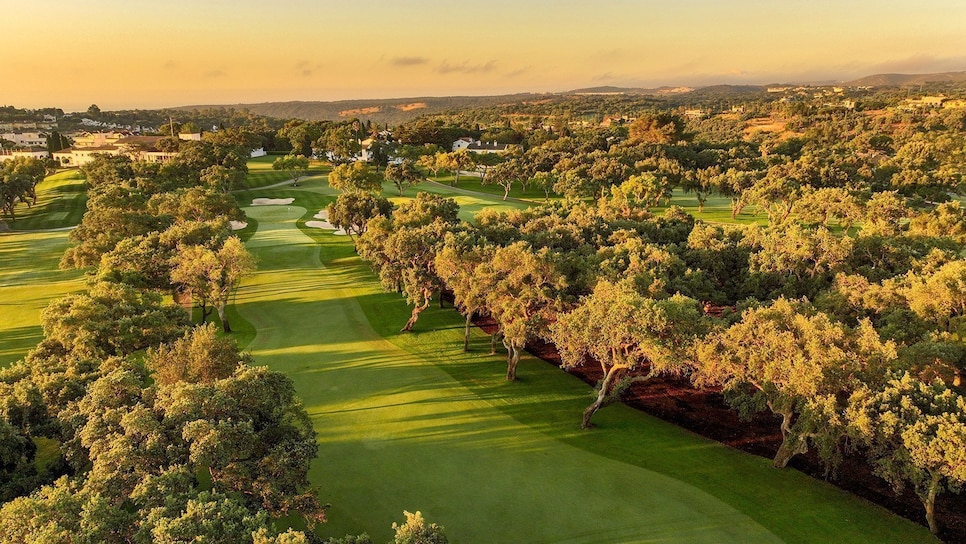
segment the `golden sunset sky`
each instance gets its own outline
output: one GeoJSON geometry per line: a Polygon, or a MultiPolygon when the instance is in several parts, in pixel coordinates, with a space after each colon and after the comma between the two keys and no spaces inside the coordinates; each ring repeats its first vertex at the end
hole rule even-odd
{"type": "Polygon", "coordinates": [[[839,81],[882,72],[919,73],[966,70],[966,1],[960,0],[719,0],[487,1],[371,0],[366,2],[213,0],[84,0],[2,0],[5,51],[0,71],[0,104],[34,108],[50,106],[77,112],[96,102],[104,110],[273,101],[495,94],[556,91],[599,85],[640,86],[839,81]]]}

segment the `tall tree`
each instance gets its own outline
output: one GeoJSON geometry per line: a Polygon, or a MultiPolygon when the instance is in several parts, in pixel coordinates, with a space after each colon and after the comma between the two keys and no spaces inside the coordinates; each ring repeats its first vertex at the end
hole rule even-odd
{"type": "Polygon", "coordinates": [[[717,385],[723,388],[729,403],[744,416],[766,409],[781,417],[782,443],[773,461],[775,468],[785,467],[791,458],[808,450],[809,444],[817,445],[824,460],[835,462],[840,439],[845,433],[841,401],[862,378],[880,374],[896,356],[896,348],[891,342],[883,343],[867,321],[854,331],[803,304],[799,304],[780,298],[768,306],[746,310],[740,321],[727,329],[710,335],[697,344],[698,369],[693,378],[699,386],[717,385]]]}
{"type": "Polygon", "coordinates": [[[309,167],[309,161],[307,157],[303,155],[285,155],[287,156],[277,158],[273,163],[272,168],[275,170],[281,170],[286,172],[291,178],[293,182],[293,186],[298,186],[298,182],[306,173],[309,167]]]}
{"type": "Polygon", "coordinates": [[[180,284],[197,299],[202,312],[202,323],[210,312],[209,304],[216,310],[222,323],[224,332],[229,333],[231,330],[226,311],[230,298],[244,277],[255,271],[255,259],[245,248],[243,243],[233,235],[219,249],[213,249],[203,246],[183,246],[175,258],[175,265],[171,274],[172,280],[180,284]]]}
{"type": "Polygon", "coordinates": [[[678,294],[662,301],[640,296],[629,282],[615,283],[600,281],[593,293],[585,298],[571,311],[562,315],[550,328],[552,340],[559,350],[563,367],[570,368],[586,365],[589,356],[600,365],[603,376],[597,387],[597,398],[584,412],[581,427],[585,429],[592,427],[591,417],[602,407],[619,400],[621,393],[634,384],[665,374],[685,374],[690,366],[689,350],[694,340],[704,327],[698,302],[678,294]]]}
{"type": "Polygon", "coordinates": [[[412,161],[405,160],[398,164],[388,164],[385,169],[385,179],[393,183],[399,191],[399,196],[403,195],[404,190],[412,187],[419,183],[423,177],[412,161]]]}
{"type": "Polygon", "coordinates": [[[354,191],[378,194],[382,192],[382,177],[372,172],[367,164],[363,162],[353,162],[339,165],[332,169],[328,177],[329,184],[332,188],[344,192],[352,192],[354,191]]]}
{"type": "Polygon", "coordinates": [[[958,492],[966,481],[966,399],[940,382],[924,383],[906,374],[890,380],[880,391],[869,387],[861,387],[850,398],[847,414],[852,434],[860,439],[868,448],[868,454],[874,471],[894,487],[897,493],[910,484],[923,505],[930,530],[936,535],[940,530],[935,514],[935,499],[938,494],[946,490],[958,492]]]}

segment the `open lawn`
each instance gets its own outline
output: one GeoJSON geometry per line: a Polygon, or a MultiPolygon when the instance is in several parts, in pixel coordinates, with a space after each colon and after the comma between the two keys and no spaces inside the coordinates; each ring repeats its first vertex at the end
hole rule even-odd
{"type": "MultiPolygon", "coordinates": [[[[504,189],[500,185],[494,184],[485,184],[481,183],[481,177],[477,175],[473,175],[461,174],[456,187],[492,195],[497,196],[502,199],[504,195],[504,189]]],[[[541,203],[546,201],[546,195],[543,190],[538,189],[531,185],[524,191],[522,186],[518,183],[512,186],[508,196],[512,198],[516,198],[531,201],[535,203],[541,203]]],[[[452,174],[442,175],[437,178],[430,175],[428,179],[447,185],[452,185],[455,178],[452,174]]],[[[550,200],[559,200],[560,198],[551,191],[550,196],[550,200]]]]}
{"type": "Polygon", "coordinates": [[[40,325],[40,313],[51,300],[83,289],[82,272],[57,270],[60,257],[69,245],[66,231],[49,232],[24,232],[0,233],[0,367],[8,365],[21,358],[42,339],[42,329],[40,325]]]}
{"type": "Polygon", "coordinates": [[[84,213],[86,204],[85,179],[79,169],[66,169],[47,177],[37,186],[37,203],[29,208],[24,204],[18,205],[16,209],[17,219],[13,222],[8,222],[8,226],[14,231],[22,231],[63,228],[78,225],[84,213]]]}
{"type": "MultiPolygon", "coordinates": [[[[250,159],[247,164],[249,172],[246,178],[246,187],[250,189],[256,189],[281,183],[292,179],[285,171],[274,170],[272,166],[275,160],[280,157],[277,155],[265,155],[267,156],[250,159]]],[[[308,175],[321,174],[319,173],[328,172],[331,168],[317,161],[311,161],[308,175]]]]}
{"type": "Polygon", "coordinates": [[[37,186],[38,203],[28,210],[24,205],[17,209],[19,217],[11,226],[15,231],[0,234],[0,367],[6,366],[21,358],[43,338],[40,323],[40,312],[54,299],[83,289],[82,272],[58,270],[58,261],[69,244],[66,230],[40,230],[45,229],[65,229],[79,223],[85,208],[84,179],[77,169],[61,171],[47,178],[37,186]]]}
{"type": "Polygon", "coordinates": [[[442,524],[453,542],[934,542],[926,529],[793,470],[775,471],[768,460],[740,453],[623,406],[608,407],[598,415],[598,430],[579,432],[579,415],[590,399],[587,385],[532,357],[521,362],[519,382],[506,384],[504,357],[488,355],[488,339],[477,330],[472,353],[461,353],[462,319],[452,309],[426,311],[411,335],[396,332],[410,313],[400,296],[383,293],[369,268],[354,255],[349,239],[302,226],[333,194],[319,182],[292,189],[251,192],[268,198],[296,197],[292,205],[245,208],[259,226],[247,244],[260,260],[258,273],[244,283],[237,297],[237,311],[252,324],[257,334],[249,347],[257,362],[291,374],[319,435],[320,451],[310,473],[323,501],[332,505],[321,535],[332,536],[368,531],[378,542],[391,537],[390,523],[402,519],[402,510],[421,510],[428,519],[442,524]]]}

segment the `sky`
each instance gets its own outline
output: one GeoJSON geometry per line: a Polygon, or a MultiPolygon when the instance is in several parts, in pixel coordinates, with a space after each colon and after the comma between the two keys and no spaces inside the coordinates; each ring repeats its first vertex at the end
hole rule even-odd
{"type": "Polygon", "coordinates": [[[328,1],[324,0],[84,0],[0,0],[5,47],[0,66],[0,104],[31,108],[56,107],[78,112],[95,103],[103,110],[281,101],[498,94],[521,92],[554,92],[603,85],[639,87],[843,81],[877,73],[925,73],[966,70],[966,1],[960,0],[512,0],[459,1],[409,0],[328,1]]]}

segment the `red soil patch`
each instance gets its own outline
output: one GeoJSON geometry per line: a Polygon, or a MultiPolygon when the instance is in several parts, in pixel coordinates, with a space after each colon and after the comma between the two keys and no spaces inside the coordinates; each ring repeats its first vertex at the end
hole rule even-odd
{"type": "MultiPolygon", "coordinates": [[[[780,418],[763,413],[747,421],[741,420],[735,411],[727,407],[719,391],[694,389],[688,380],[680,378],[658,378],[633,386],[623,397],[625,404],[696,433],[742,451],[771,459],[776,453],[781,442],[780,418]]],[[[842,489],[880,505],[899,515],[926,526],[924,510],[920,501],[908,488],[898,497],[886,482],[874,475],[861,453],[846,454],[835,477],[825,478],[825,469],[814,452],[792,458],[789,466],[819,479],[825,479],[842,489]]],[[[936,516],[942,530],[941,537],[947,543],[966,543],[966,496],[946,493],[936,498],[936,516]]],[[[559,367],[560,358],[554,345],[541,341],[536,341],[527,345],[527,351],[544,361],[559,367]]],[[[594,386],[604,375],[598,365],[586,365],[569,372],[594,386]]],[[[492,318],[482,317],[474,320],[475,324],[490,335],[498,329],[492,318]]]]}

